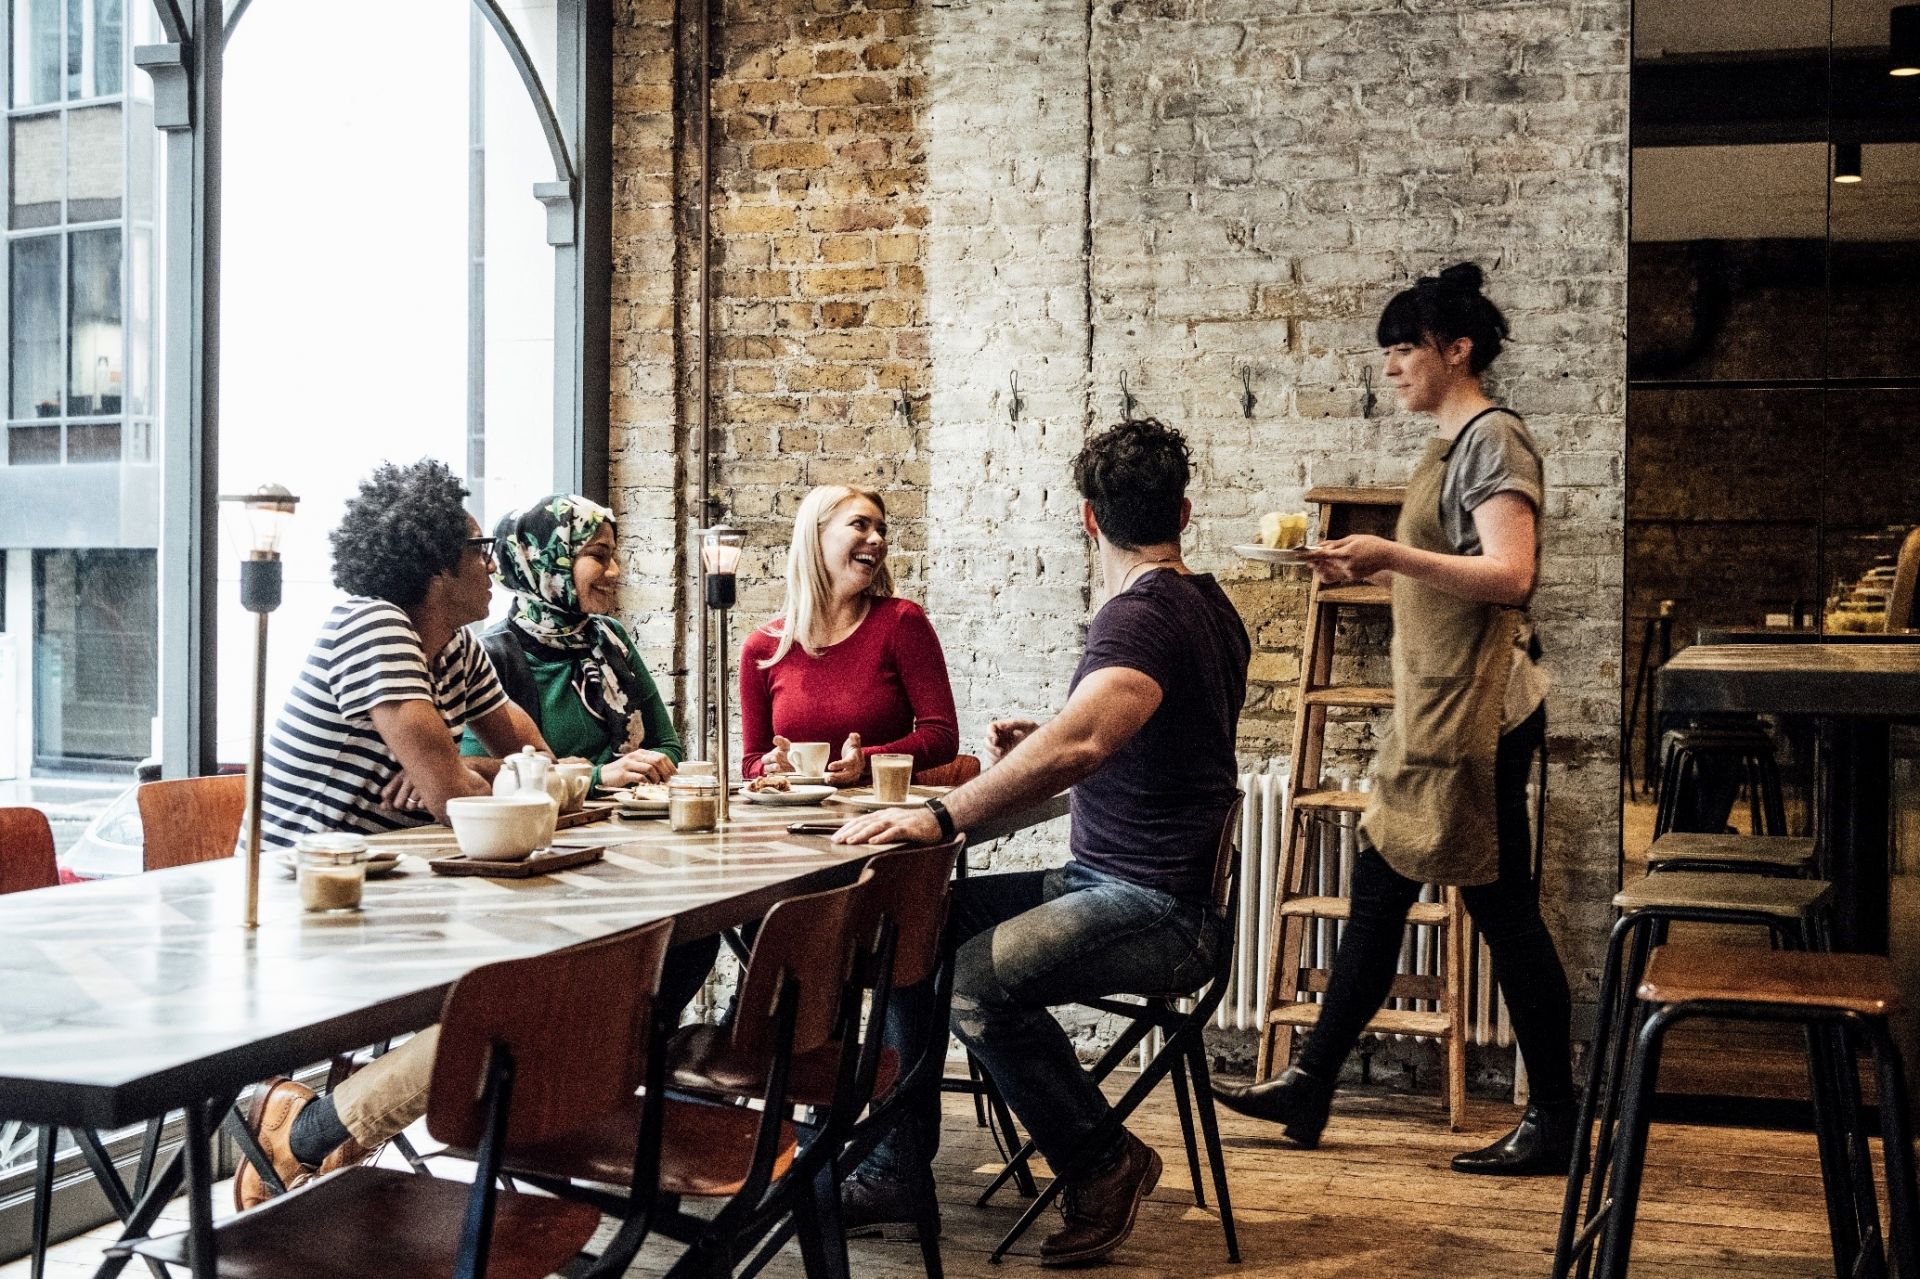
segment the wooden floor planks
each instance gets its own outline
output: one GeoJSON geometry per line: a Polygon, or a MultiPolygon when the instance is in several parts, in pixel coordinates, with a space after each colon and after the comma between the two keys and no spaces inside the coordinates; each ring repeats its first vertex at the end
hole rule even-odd
{"type": "MultiPolygon", "coordinates": [[[[1452,1134],[1426,1098],[1343,1097],[1319,1151],[1305,1152],[1280,1144],[1266,1125],[1223,1113],[1223,1132],[1244,1260],[1238,1267],[1227,1263],[1209,1183],[1207,1210],[1195,1209],[1171,1093],[1160,1091],[1134,1128],[1163,1154],[1167,1170],[1132,1239],[1105,1272],[1115,1279],[1222,1276],[1262,1279],[1416,1275],[1429,1279],[1542,1279],[1548,1271],[1563,1184],[1557,1179],[1500,1180],[1463,1177],[1446,1170],[1448,1156],[1496,1137],[1515,1116],[1510,1108],[1476,1103],[1469,1132],[1452,1134]]],[[[1813,1141],[1805,1134],[1715,1128],[1657,1127],[1653,1133],[1633,1274],[1638,1278],[1820,1279],[1831,1272],[1813,1141]]],[[[1035,1248],[1055,1217],[1044,1221],[1003,1268],[989,1267],[985,1255],[1021,1209],[1010,1189],[984,1211],[972,1205],[998,1155],[962,1100],[952,1099],[938,1169],[945,1216],[944,1260],[953,1279],[983,1279],[1036,1271],[1035,1248]]],[[[921,1274],[917,1246],[858,1240],[852,1246],[853,1273],[863,1279],[912,1279],[921,1274]]],[[[94,1237],[61,1246],[49,1279],[82,1279],[97,1263],[100,1240],[94,1237]]],[[[676,1255],[665,1243],[648,1246],[632,1275],[658,1276],[676,1255]]],[[[774,1279],[799,1279],[803,1269],[792,1250],[766,1272],[774,1279]]],[[[26,1279],[25,1262],[0,1267],[0,1279],[26,1279]]]]}

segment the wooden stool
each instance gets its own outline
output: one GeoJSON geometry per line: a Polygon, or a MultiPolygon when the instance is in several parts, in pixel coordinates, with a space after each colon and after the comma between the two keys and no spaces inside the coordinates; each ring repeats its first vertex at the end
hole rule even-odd
{"type": "Polygon", "coordinates": [[[1850,1039],[1857,1031],[1873,1046],[1895,1273],[1903,1278],[1920,1274],[1920,1218],[1901,1059],[1887,1027],[1888,1016],[1904,1008],[1889,961],[1881,956],[1776,952],[1716,945],[1679,945],[1658,947],[1649,961],[1637,995],[1652,1012],[1639,1034],[1624,1102],[1619,1155],[1614,1166],[1598,1252],[1598,1270],[1603,1279],[1618,1279],[1627,1273],[1646,1143],[1649,1102],[1654,1092],[1663,1037],[1674,1024],[1701,1017],[1797,1024],[1806,1027],[1819,1142],[1837,1275],[1886,1274],[1877,1203],[1850,1039]]]}
{"type": "MultiPolygon", "coordinates": [[[[1576,1260],[1589,1246],[1603,1208],[1600,1195],[1613,1154],[1615,1117],[1630,1044],[1646,1011],[1633,999],[1653,947],[1664,944],[1671,923],[1686,922],[1764,927],[1776,946],[1799,951],[1829,950],[1827,919],[1832,890],[1827,881],[1723,872],[1674,871],[1648,876],[1616,893],[1612,903],[1621,913],[1610,934],[1588,1061],[1588,1077],[1581,1101],[1552,1274],[1557,1279],[1568,1277],[1576,1260]],[[1588,1190],[1584,1212],[1581,1204],[1583,1187],[1588,1190]],[[1593,1185],[1585,1187],[1590,1167],[1593,1185]]],[[[1747,953],[1763,957],[1771,952],[1750,948],[1747,953]]]]}
{"type": "Polygon", "coordinates": [[[1683,793],[1697,783],[1702,766],[1709,760],[1732,760],[1742,767],[1749,795],[1749,823],[1755,834],[1787,835],[1783,796],[1771,738],[1756,724],[1750,728],[1692,728],[1669,731],[1664,740],[1663,765],[1657,793],[1655,836],[1663,835],[1674,825],[1683,793]]]}
{"type": "Polygon", "coordinates": [[[1647,873],[1682,871],[1728,872],[1804,878],[1814,872],[1815,848],[1813,839],[1765,835],[1683,833],[1670,831],[1658,837],[1647,852],[1647,873]]]}

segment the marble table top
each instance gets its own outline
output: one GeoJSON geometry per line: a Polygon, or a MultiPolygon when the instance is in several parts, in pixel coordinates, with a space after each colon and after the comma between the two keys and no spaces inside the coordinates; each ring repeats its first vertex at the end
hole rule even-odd
{"type": "MultiPolygon", "coordinates": [[[[241,928],[244,870],[237,859],[0,897],[0,1118],[112,1127],[432,1023],[451,982],[482,964],[554,950],[673,916],[683,937],[700,936],[759,917],[779,898],[849,882],[873,851],[786,832],[796,818],[845,815],[814,808],[752,809],[736,803],[733,824],[720,835],[675,835],[661,822],[605,822],[561,832],[560,843],[605,843],[601,862],[526,880],[436,876],[416,857],[402,861],[402,874],[368,881],[361,912],[331,917],[302,913],[293,880],[264,858],[258,931],[241,928]]],[[[422,829],[371,841],[438,852],[452,843],[444,829],[422,829]]]]}
{"type": "Polygon", "coordinates": [[[1908,643],[1695,644],[1679,653],[1658,671],[1661,710],[1675,712],[1732,712],[1904,718],[1920,718],[1920,646],[1908,643]]]}

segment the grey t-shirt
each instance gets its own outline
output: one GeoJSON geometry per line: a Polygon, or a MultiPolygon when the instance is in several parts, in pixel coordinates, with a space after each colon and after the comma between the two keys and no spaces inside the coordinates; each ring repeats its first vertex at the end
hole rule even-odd
{"type": "MultiPolygon", "coordinates": [[[[1537,529],[1544,502],[1543,468],[1538,450],[1522,419],[1505,409],[1488,411],[1465,429],[1451,457],[1443,481],[1440,508],[1441,527],[1460,555],[1482,555],[1483,547],[1472,518],[1473,510],[1499,492],[1517,492],[1533,502],[1537,529]]],[[[1524,629],[1514,652],[1500,729],[1505,733],[1519,726],[1538,707],[1549,689],[1546,675],[1530,657],[1531,625],[1524,629]]]]}
{"type": "Polygon", "coordinates": [[[1500,492],[1516,492],[1530,499],[1538,516],[1543,504],[1544,491],[1542,466],[1538,450],[1520,417],[1504,409],[1489,411],[1466,428],[1448,464],[1439,507],[1442,527],[1460,555],[1476,555],[1484,551],[1472,518],[1472,510],[1500,492]]]}

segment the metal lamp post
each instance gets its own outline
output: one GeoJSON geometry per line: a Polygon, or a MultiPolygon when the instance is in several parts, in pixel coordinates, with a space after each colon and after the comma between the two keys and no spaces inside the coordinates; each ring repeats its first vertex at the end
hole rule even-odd
{"type": "Polygon", "coordinates": [[[219,501],[237,509],[238,517],[233,522],[236,541],[244,529],[247,554],[241,565],[240,590],[242,607],[257,616],[252,721],[248,777],[248,807],[246,865],[245,928],[257,928],[261,840],[262,785],[268,617],[281,603],[283,578],[279,547],[285,528],[300,500],[281,485],[264,485],[252,494],[220,496],[219,501]]]}
{"type": "Polygon", "coordinates": [[[716,702],[717,708],[717,771],[719,779],[719,820],[723,825],[729,820],[730,776],[729,708],[728,693],[730,664],[729,613],[737,600],[737,573],[746,534],[744,530],[723,524],[697,531],[701,538],[701,560],[705,602],[708,608],[716,613],[718,650],[716,702]]]}

